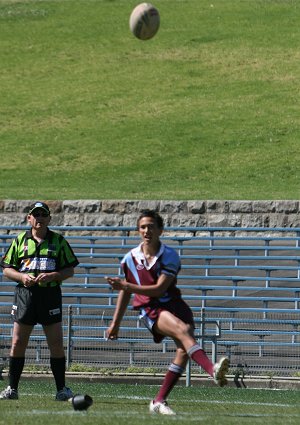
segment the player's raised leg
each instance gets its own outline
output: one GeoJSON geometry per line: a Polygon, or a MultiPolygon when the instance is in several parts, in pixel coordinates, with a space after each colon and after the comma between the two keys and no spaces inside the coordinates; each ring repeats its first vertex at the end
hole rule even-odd
{"type": "Polygon", "coordinates": [[[209,359],[206,353],[195,340],[193,329],[190,324],[184,322],[168,311],[162,311],[156,323],[156,329],[164,335],[166,335],[174,339],[174,341],[179,341],[189,357],[193,360],[210,375],[219,386],[223,386],[227,384],[226,373],[228,372],[229,364],[228,358],[223,357],[215,364],[209,359]]]}

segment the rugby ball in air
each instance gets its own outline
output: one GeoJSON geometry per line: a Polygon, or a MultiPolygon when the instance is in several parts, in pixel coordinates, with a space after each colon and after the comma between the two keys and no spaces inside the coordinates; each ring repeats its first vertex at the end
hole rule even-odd
{"type": "Polygon", "coordinates": [[[129,23],[130,29],[134,36],[141,40],[147,40],[152,38],[157,32],[159,28],[160,24],[160,16],[158,10],[150,3],[141,3],[134,8],[130,16],[129,23]]]}

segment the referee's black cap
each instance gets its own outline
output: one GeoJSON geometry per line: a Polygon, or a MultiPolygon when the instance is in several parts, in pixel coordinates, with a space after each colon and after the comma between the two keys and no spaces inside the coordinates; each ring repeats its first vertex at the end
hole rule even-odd
{"type": "Polygon", "coordinates": [[[34,210],[38,209],[42,209],[50,215],[50,210],[47,204],[43,202],[38,202],[40,201],[36,202],[32,205],[31,206],[28,215],[32,214],[34,210]]]}

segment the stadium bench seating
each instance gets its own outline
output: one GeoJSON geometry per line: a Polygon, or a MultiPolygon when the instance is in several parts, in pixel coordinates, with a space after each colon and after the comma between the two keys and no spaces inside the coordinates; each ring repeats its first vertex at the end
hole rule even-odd
{"type": "MultiPolygon", "coordinates": [[[[178,284],[186,300],[194,311],[198,323],[196,331],[201,344],[215,359],[223,354],[229,354],[233,366],[245,359],[253,372],[268,368],[286,373],[294,373],[297,368],[294,360],[300,353],[299,331],[300,273],[300,229],[240,228],[178,228],[170,227],[165,229],[163,241],[178,251],[182,262],[182,269],[178,279],[178,284]]],[[[112,291],[104,278],[108,275],[117,275],[121,274],[120,261],[126,251],[140,243],[134,228],[126,227],[89,227],[75,226],[57,227],[53,230],[64,233],[77,255],[80,263],[76,269],[74,277],[63,283],[63,294],[65,338],[69,362],[90,362],[83,353],[88,347],[95,352],[92,362],[101,364],[101,356],[97,351],[105,352],[114,346],[117,364],[123,361],[120,352],[128,354],[128,364],[145,364],[148,357],[140,352],[154,349],[150,335],[140,324],[137,315],[132,312],[125,317],[119,341],[115,344],[106,341],[104,331],[112,317],[117,293],[112,291]]],[[[2,339],[8,346],[12,327],[9,316],[14,284],[8,281],[0,274],[0,306],[2,339]]],[[[4,253],[13,238],[24,226],[0,226],[0,254],[4,253]]],[[[41,345],[45,341],[40,327],[36,327],[35,334],[31,337],[34,361],[41,361],[41,345]]],[[[157,359],[174,350],[173,342],[167,340],[158,350],[157,359]]],[[[114,363],[109,356],[105,365],[114,363]]]]}

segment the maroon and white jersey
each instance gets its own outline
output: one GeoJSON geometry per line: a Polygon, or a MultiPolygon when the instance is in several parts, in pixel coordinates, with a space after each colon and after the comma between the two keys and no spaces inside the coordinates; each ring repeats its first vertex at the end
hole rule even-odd
{"type": "Polygon", "coordinates": [[[121,263],[126,280],[131,283],[144,286],[155,284],[162,273],[174,277],[174,280],[162,297],[158,299],[143,295],[134,294],[133,303],[134,308],[150,305],[156,300],[162,303],[181,298],[181,291],[176,287],[177,279],[177,275],[181,267],[180,259],[177,253],[174,249],[163,244],[161,244],[159,251],[150,263],[148,263],[142,250],[142,244],[141,244],[126,254],[121,263]]]}

